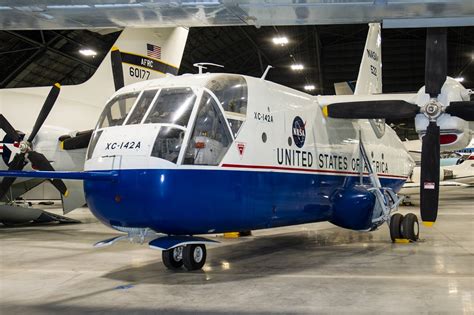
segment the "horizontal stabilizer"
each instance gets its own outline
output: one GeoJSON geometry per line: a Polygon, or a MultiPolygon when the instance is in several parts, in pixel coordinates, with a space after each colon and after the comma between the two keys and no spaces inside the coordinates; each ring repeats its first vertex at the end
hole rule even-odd
{"type": "Polygon", "coordinates": [[[101,181],[111,181],[115,179],[119,174],[115,171],[102,171],[104,172],[94,171],[75,172],[69,171],[0,171],[0,177],[14,177],[33,178],[56,179],[84,180],[101,181]]]}
{"type": "Polygon", "coordinates": [[[73,180],[64,180],[68,191],[68,197],[61,195],[63,210],[63,214],[66,214],[76,209],[85,205],[86,203],[83,184],[85,184],[81,181],[73,180]]]}
{"type": "Polygon", "coordinates": [[[195,244],[215,244],[219,243],[219,242],[208,239],[202,237],[186,236],[164,236],[166,237],[161,237],[153,240],[148,243],[151,249],[168,250],[180,246],[195,244]]]}

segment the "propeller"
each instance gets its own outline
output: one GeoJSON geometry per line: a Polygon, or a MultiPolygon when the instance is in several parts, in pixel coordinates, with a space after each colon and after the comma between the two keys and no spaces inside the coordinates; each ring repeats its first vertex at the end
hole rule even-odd
{"type": "MultiPolygon", "coordinates": [[[[16,154],[9,166],[9,171],[18,170],[22,170],[27,163],[27,160],[31,162],[33,168],[43,171],[54,171],[54,169],[46,157],[42,154],[33,150],[32,143],[55,103],[59,94],[61,87],[59,83],[55,83],[52,87],[37,118],[31,133],[27,139],[28,140],[22,140],[19,134],[12,126],[4,116],[0,114],[0,126],[6,133],[8,137],[19,144],[18,147],[20,152],[16,154]]],[[[0,199],[2,199],[15,181],[16,177],[4,177],[0,185],[0,199]]],[[[67,189],[63,181],[59,179],[56,179],[51,181],[51,182],[61,194],[67,197],[68,193],[67,189]]]]}
{"type": "Polygon", "coordinates": [[[425,71],[425,92],[431,97],[426,104],[419,105],[400,100],[363,101],[336,103],[325,106],[322,110],[325,117],[352,119],[388,119],[392,120],[413,119],[419,114],[423,114],[428,118],[429,122],[426,132],[422,139],[422,150],[420,192],[420,212],[424,224],[430,226],[435,222],[438,210],[439,190],[440,155],[440,129],[437,123],[438,118],[444,113],[469,121],[474,121],[474,101],[452,101],[447,107],[438,101],[438,97],[441,93],[442,87],[446,80],[447,72],[447,33],[445,28],[427,28],[425,71]]]}
{"type": "Polygon", "coordinates": [[[122,63],[122,59],[120,50],[115,46],[113,46],[111,52],[111,61],[113,77],[115,89],[116,91],[123,87],[125,85],[124,83],[124,79],[122,63]]]}

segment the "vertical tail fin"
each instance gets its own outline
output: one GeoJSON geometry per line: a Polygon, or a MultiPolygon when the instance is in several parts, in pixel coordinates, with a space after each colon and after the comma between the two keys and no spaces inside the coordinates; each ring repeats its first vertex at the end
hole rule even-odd
{"type": "Polygon", "coordinates": [[[370,23],[367,37],[356,85],[354,95],[362,95],[382,93],[382,65],[381,42],[381,27],[380,23],[370,23]]]}
{"type": "MultiPolygon", "coordinates": [[[[114,45],[114,47],[119,49],[122,56],[124,79],[125,85],[145,80],[155,79],[163,76],[167,73],[177,75],[183,54],[188,33],[186,28],[178,27],[174,28],[143,29],[127,28],[123,30],[114,45]]],[[[83,84],[88,85],[99,85],[103,87],[106,84],[113,88],[110,51],[109,51],[94,75],[83,84]]]]}

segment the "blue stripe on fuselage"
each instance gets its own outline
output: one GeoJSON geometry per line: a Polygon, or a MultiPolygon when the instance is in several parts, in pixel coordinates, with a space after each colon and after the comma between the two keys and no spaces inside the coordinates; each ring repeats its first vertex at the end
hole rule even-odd
{"type": "MultiPolygon", "coordinates": [[[[349,186],[359,182],[359,176],[340,176],[328,174],[300,173],[262,171],[209,169],[195,169],[175,170],[157,169],[155,170],[120,170],[116,182],[85,181],[84,185],[88,204],[93,213],[104,223],[110,225],[132,227],[148,227],[165,234],[199,234],[260,229],[264,228],[330,220],[331,216],[331,206],[330,197],[336,189],[344,185],[349,186]]],[[[380,179],[383,185],[398,191],[404,183],[404,179],[380,179]]]]}

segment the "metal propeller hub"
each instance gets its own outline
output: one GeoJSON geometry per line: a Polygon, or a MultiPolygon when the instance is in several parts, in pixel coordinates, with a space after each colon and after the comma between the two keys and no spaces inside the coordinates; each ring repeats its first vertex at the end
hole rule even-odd
{"type": "Polygon", "coordinates": [[[18,148],[19,148],[21,153],[26,153],[30,151],[31,151],[32,147],[30,142],[26,141],[21,141],[18,148]]]}
{"type": "Polygon", "coordinates": [[[433,98],[428,103],[423,106],[422,111],[425,115],[427,117],[431,120],[436,120],[443,112],[443,106],[437,99],[433,98]]]}

